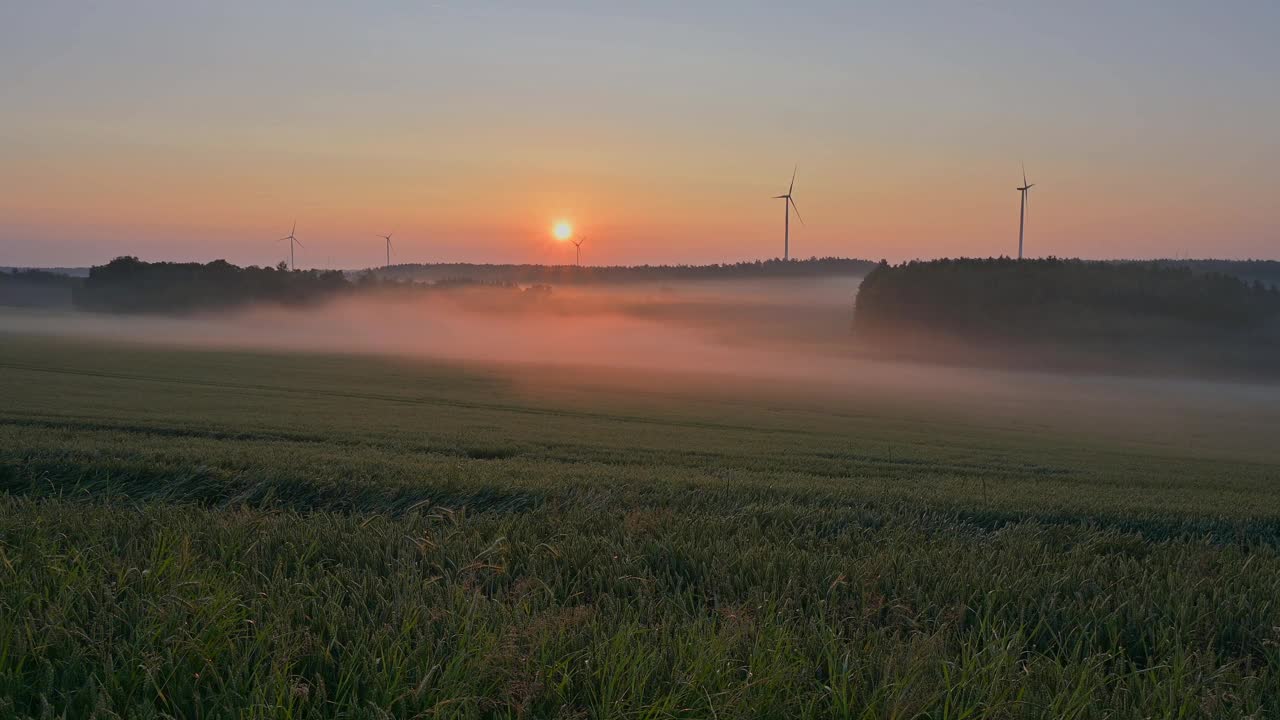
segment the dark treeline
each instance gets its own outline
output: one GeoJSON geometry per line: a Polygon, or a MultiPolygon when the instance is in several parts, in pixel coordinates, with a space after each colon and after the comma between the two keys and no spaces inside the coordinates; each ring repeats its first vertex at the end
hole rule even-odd
{"type": "Polygon", "coordinates": [[[340,271],[290,271],[282,264],[276,267],[239,267],[221,260],[206,263],[147,263],[132,257],[121,257],[103,266],[96,266],[74,291],[74,304],[81,309],[116,312],[181,312],[228,308],[253,303],[265,302],[292,305],[306,304],[327,298],[350,288],[350,284],[340,271]]]}
{"type": "Polygon", "coordinates": [[[1117,360],[1149,358],[1168,365],[1275,366],[1280,350],[1280,288],[1227,275],[1156,263],[1122,263],[1064,260],[959,259],[877,266],[862,282],[855,309],[854,330],[859,337],[884,348],[934,355],[968,347],[976,355],[1012,357],[1003,351],[1013,348],[1035,348],[1067,361],[1075,355],[1112,356],[1117,360]]]}
{"type": "MultiPolygon", "coordinates": [[[[80,278],[87,277],[90,267],[26,267],[6,266],[0,268],[0,275],[8,274],[17,275],[28,272],[44,272],[50,274],[80,278]]],[[[4,279],[0,277],[0,282],[4,279]]]]}
{"type": "Polygon", "coordinates": [[[20,284],[69,287],[79,283],[80,279],[67,274],[57,272],[52,270],[34,269],[6,269],[0,272],[0,283],[12,285],[20,284]]]}
{"type": "Polygon", "coordinates": [[[450,264],[397,266],[386,270],[367,271],[350,278],[341,271],[290,271],[282,264],[275,267],[239,267],[221,260],[208,263],[150,263],[124,256],[102,266],[92,267],[84,280],[46,273],[70,284],[75,306],[84,310],[119,312],[182,312],[223,309],[259,302],[296,305],[319,301],[347,291],[374,291],[400,293],[469,288],[519,291],[532,297],[544,297],[554,284],[613,283],[706,279],[802,277],[862,274],[876,266],[868,261],[828,258],[786,262],[778,261],[702,266],[583,267],[567,266],[450,264]]]}
{"type": "Polygon", "coordinates": [[[61,285],[67,287],[76,307],[83,310],[128,313],[168,312],[175,313],[228,309],[261,303],[295,306],[316,303],[347,293],[377,293],[385,295],[440,292],[471,289],[491,291],[507,298],[541,298],[551,291],[549,287],[539,284],[524,288],[514,282],[498,280],[479,280],[469,277],[448,277],[429,283],[395,280],[365,271],[351,280],[341,271],[291,271],[282,263],[275,267],[239,267],[221,260],[206,263],[148,263],[132,257],[121,257],[103,266],[93,267],[85,279],[42,273],[42,277],[59,278],[61,285]]]}
{"type": "Polygon", "coordinates": [[[73,289],[80,284],[81,279],[63,274],[41,270],[14,270],[12,271],[0,271],[0,305],[24,307],[70,307],[73,289]]]}
{"type": "Polygon", "coordinates": [[[703,280],[835,276],[860,276],[874,268],[876,263],[865,260],[828,257],[786,261],[776,260],[704,265],[577,266],[569,265],[495,265],[460,263],[399,265],[376,271],[381,276],[394,279],[432,282],[452,278],[470,278],[477,281],[559,285],[657,282],[703,280]]]}
{"type": "MultiPolygon", "coordinates": [[[[1158,259],[1151,262],[1163,267],[1176,267],[1187,268],[1197,273],[1214,273],[1234,276],[1250,283],[1259,282],[1265,285],[1280,287],[1280,261],[1270,260],[1226,260],[1204,259],[1158,259]]],[[[1141,264],[1145,261],[1130,261],[1141,264]]]]}

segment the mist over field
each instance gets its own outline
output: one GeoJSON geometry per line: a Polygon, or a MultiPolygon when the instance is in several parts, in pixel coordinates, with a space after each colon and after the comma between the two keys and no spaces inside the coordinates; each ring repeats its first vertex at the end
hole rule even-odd
{"type": "Polygon", "coordinates": [[[1064,429],[1158,443],[1175,443],[1193,435],[1223,448],[1259,449],[1253,439],[1260,424],[1280,423],[1280,388],[1274,385],[970,367],[876,358],[867,340],[853,337],[850,322],[859,277],[795,280],[727,281],[561,288],[542,294],[505,288],[464,288],[428,294],[373,291],[348,295],[310,307],[259,305],[245,309],[182,315],[0,311],[0,332],[203,348],[384,356],[478,368],[513,379],[516,387],[543,393],[556,389],[608,387],[646,396],[725,395],[751,401],[842,407],[861,412],[902,411],[947,415],[962,423],[1064,429]]]}
{"type": "Polygon", "coordinates": [[[778,354],[799,342],[815,358],[839,353],[847,345],[855,280],[795,283],[711,283],[681,287],[558,288],[540,297],[501,288],[455,289],[428,295],[375,292],[356,294],[301,308],[262,304],[246,309],[181,315],[123,315],[88,313],[4,313],[0,328],[15,331],[185,345],[413,356],[491,363],[580,365],[805,377],[818,374],[821,368],[785,362],[778,354]]]}

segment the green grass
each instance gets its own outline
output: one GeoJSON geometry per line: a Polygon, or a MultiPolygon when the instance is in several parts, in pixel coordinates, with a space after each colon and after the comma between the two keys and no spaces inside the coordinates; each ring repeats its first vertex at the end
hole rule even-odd
{"type": "MultiPolygon", "coordinates": [[[[1110,404],[1075,387],[930,396],[884,391],[826,393],[662,376],[618,378],[604,372],[450,367],[406,360],[191,350],[70,342],[9,335],[0,343],[0,717],[366,718],[375,717],[755,718],[760,717],[1123,718],[1280,717],[1280,461],[1273,407],[1152,397],[1149,422],[1123,397],[1110,404]]],[[[1088,392],[1106,396],[1111,386],[1099,380],[1088,392]]]]}

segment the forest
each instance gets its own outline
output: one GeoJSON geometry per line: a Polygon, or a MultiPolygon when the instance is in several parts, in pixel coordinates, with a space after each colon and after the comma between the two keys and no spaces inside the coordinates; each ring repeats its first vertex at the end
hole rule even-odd
{"type": "Polygon", "coordinates": [[[81,283],[81,279],[57,272],[37,269],[13,269],[0,271],[0,306],[25,307],[70,307],[73,289],[81,283]]]}
{"type": "MultiPolygon", "coordinates": [[[[1187,268],[1196,273],[1215,273],[1233,276],[1250,283],[1257,281],[1268,286],[1280,286],[1280,261],[1272,260],[1235,260],[1213,259],[1161,259],[1152,261],[1160,267],[1187,268]]],[[[1126,262],[1144,263],[1149,261],[1117,261],[1126,262]]]]}
{"type": "Polygon", "coordinates": [[[254,266],[242,268],[220,260],[207,263],[148,263],[133,257],[120,257],[105,265],[93,267],[81,284],[73,289],[74,304],[80,309],[115,312],[181,312],[230,308],[258,302],[297,305],[320,301],[351,287],[341,271],[290,271],[282,264],[271,269],[254,266]]]}
{"type": "Polygon", "coordinates": [[[1060,358],[1104,350],[1119,359],[1144,357],[1258,367],[1272,365],[1280,350],[1280,288],[1256,280],[1251,283],[1231,275],[1153,262],[1114,263],[1056,259],[1018,261],[1003,259],[952,259],[878,266],[861,283],[854,314],[854,335],[885,350],[932,355],[968,348],[980,355],[1018,347],[1051,350],[1060,358]]]}

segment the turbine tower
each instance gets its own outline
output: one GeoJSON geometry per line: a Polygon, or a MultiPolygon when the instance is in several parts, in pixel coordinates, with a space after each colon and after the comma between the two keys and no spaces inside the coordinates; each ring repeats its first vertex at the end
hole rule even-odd
{"type": "Polygon", "coordinates": [[[283,240],[288,240],[290,243],[290,270],[296,269],[294,262],[294,247],[295,245],[306,247],[295,237],[296,229],[296,220],[295,220],[289,236],[277,239],[277,242],[283,240]]]}
{"type": "Polygon", "coordinates": [[[575,265],[580,267],[580,247],[587,237],[583,236],[576,239],[570,240],[575,247],[575,265]]]}
{"type": "Polygon", "coordinates": [[[384,268],[390,267],[390,255],[392,244],[391,239],[393,234],[388,234],[386,235],[376,235],[376,236],[384,239],[386,243],[386,264],[384,268]]]}
{"type": "Polygon", "coordinates": [[[1018,260],[1023,260],[1025,217],[1028,203],[1029,191],[1034,185],[1027,182],[1024,164],[1023,169],[1023,185],[1017,188],[1021,195],[1019,230],[1018,260]]]}
{"type": "Polygon", "coordinates": [[[791,210],[795,209],[798,218],[803,226],[803,220],[794,201],[792,194],[798,165],[793,170],[793,176],[788,191],[784,194],[775,197],[772,199],[784,199],[784,260],[789,260],[789,215],[791,210]]]}

